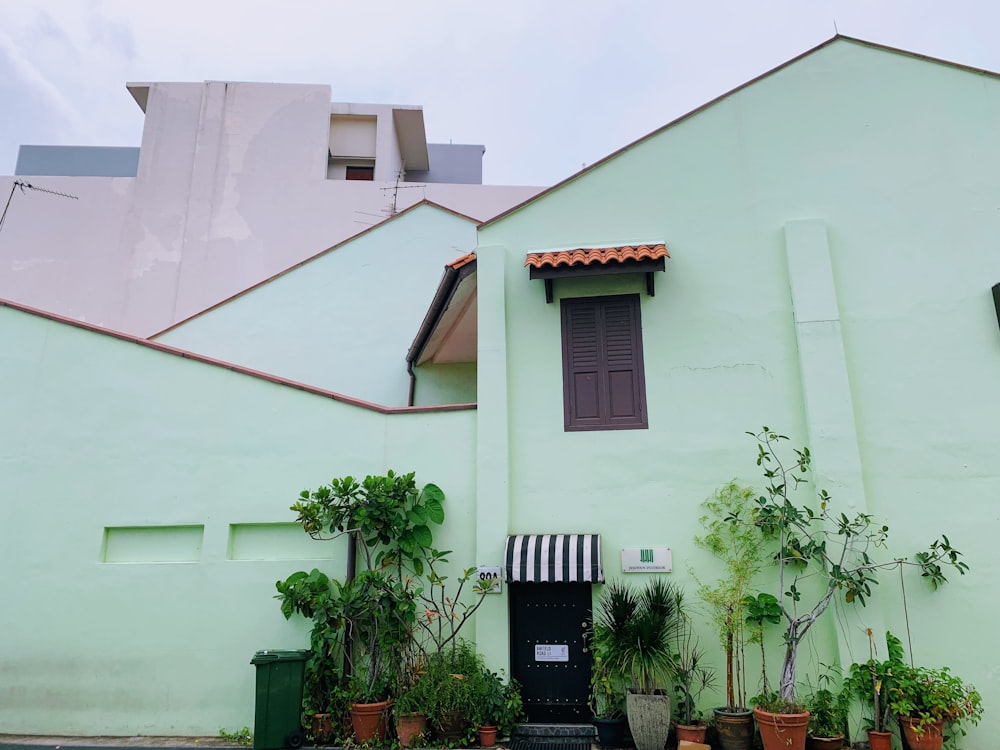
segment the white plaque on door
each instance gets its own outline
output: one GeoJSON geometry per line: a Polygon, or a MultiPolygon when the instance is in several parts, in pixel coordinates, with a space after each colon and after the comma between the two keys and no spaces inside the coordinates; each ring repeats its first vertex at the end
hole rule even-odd
{"type": "Polygon", "coordinates": [[[534,648],[535,652],[535,662],[569,662],[569,652],[568,645],[542,644],[536,644],[534,648]]]}

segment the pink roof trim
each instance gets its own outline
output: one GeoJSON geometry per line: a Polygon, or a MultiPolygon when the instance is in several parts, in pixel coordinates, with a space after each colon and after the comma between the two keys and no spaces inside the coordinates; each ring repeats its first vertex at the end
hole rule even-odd
{"type": "Polygon", "coordinates": [[[88,331],[100,335],[107,336],[131,343],[166,354],[180,357],[216,367],[220,367],[234,372],[278,385],[296,389],[336,401],[384,414],[402,414],[444,412],[476,409],[477,405],[473,403],[415,407],[388,407],[259,371],[236,364],[220,360],[109,329],[104,328],[24,305],[8,300],[0,299],[0,307],[7,307],[24,313],[88,331]]]}

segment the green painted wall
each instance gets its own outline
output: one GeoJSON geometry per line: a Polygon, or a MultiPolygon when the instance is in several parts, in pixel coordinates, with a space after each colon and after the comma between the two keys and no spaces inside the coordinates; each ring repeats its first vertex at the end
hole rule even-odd
{"type": "Polygon", "coordinates": [[[436,540],[457,565],[474,565],[474,411],[385,415],[13,310],[0,306],[3,436],[0,440],[0,527],[5,530],[0,560],[0,727],[11,733],[214,735],[221,729],[253,725],[254,669],[249,662],[257,649],[306,647],[308,627],[301,621],[285,622],[274,599],[274,582],[299,569],[316,567],[342,576],[345,542],[317,543],[277,525],[295,520],[288,508],[301,490],[346,474],[384,473],[388,468],[417,471],[417,481],[438,483],[447,493],[447,522],[436,540]]]}
{"type": "MultiPolygon", "coordinates": [[[[674,549],[675,578],[694,593],[691,569],[711,578],[713,565],[690,541],[698,531],[699,502],[731,477],[761,486],[748,431],[768,423],[802,443],[811,439],[825,449],[815,457],[826,485],[844,508],[867,509],[889,520],[894,554],[908,554],[944,530],[966,555],[973,572],[932,597],[913,575],[905,582],[915,657],[928,665],[948,665],[983,691],[987,706],[1000,704],[991,634],[1000,582],[992,570],[1000,446],[1000,335],[989,291],[1000,277],[995,241],[1000,234],[1000,142],[1000,80],[841,39],[667,129],[480,231],[480,278],[488,265],[503,268],[504,304],[480,305],[480,357],[491,315],[505,314],[505,369],[479,368],[481,444],[487,395],[501,389],[506,411],[496,425],[509,428],[508,511],[510,532],[601,532],[607,574],[619,574],[621,547],[665,545],[674,549]],[[640,292],[650,428],[623,432],[563,433],[559,298],[640,292]],[[528,280],[523,254],[538,250],[618,245],[663,240],[673,256],[656,280],[656,297],[646,297],[640,280],[623,277],[555,282],[556,304],[545,305],[541,282],[528,280]],[[807,245],[798,310],[790,291],[786,224],[814,218],[825,230],[830,260],[824,273],[819,244],[807,245]],[[837,320],[796,331],[811,292],[832,287],[837,320]]],[[[900,636],[905,630],[898,580],[887,579],[869,609],[838,608],[802,651],[805,664],[868,658],[863,627],[884,623],[900,636]]],[[[1000,714],[991,711],[965,747],[984,747],[1000,727],[1000,714]]],[[[773,637],[771,669],[777,668],[781,649],[773,637]]]]}
{"type": "Polygon", "coordinates": [[[475,403],[477,398],[477,363],[427,364],[415,368],[417,383],[413,402],[418,406],[426,405],[475,403]]]}
{"type": "MultiPolygon", "coordinates": [[[[158,337],[157,341],[382,405],[406,406],[409,386],[405,357],[448,263],[474,249],[476,236],[475,222],[431,205],[421,205],[298,267],[158,337]]],[[[475,372],[428,372],[418,394],[422,405],[475,402],[475,372]]],[[[359,216],[358,232],[377,218],[359,216]]]]}

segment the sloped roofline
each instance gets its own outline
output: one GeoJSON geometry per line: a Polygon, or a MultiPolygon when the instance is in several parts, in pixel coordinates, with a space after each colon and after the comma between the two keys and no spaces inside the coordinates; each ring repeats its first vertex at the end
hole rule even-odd
{"type": "Polygon", "coordinates": [[[225,361],[212,358],[196,353],[80,321],[4,299],[0,299],[0,306],[100,335],[113,338],[166,354],[229,370],[236,373],[282,386],[299,390],[353,406],[387,415],[400,414],[425,413],[470,410],[478,408],[475,403],[425,406],[389,407],[313,386],[225,361]]]}
{"type": "Polygon", "coordinates": [[[302,267],[354,241],[371,232],[399,219],[422,206],[428,206],[438,209],[461,219],[474,223],[479,220],[427,199],[423,199],[390,217],[354,234],[335,244],[279,272],[238,292],[147,337],[152,340],[186,324],[195,319],[225,305],[302,267]]]}
{"type": "Polygon", "coordinates": [[[903,55],[917,59],[944,65],[969,72],[1000,78],[1000,73],[873,42],[842,34],[836,34],[828,39],[769,70],[737,86],[631,142],[537,194],[478,224],[480,229],[491,225],[552,193],[587,174],[635,147],[674,126],[698,114],[731,96],[774,74],[829,45],[842,40],[882,51],[903,55]]]}
{"type": "Polygon", "coordinates": [[[435,331],[461,282],[477,271],[477,259],[475,253],[468,253],[445,265],[442,278],[423,320],[405,358],[408,370],[412,373],[412,368],[419,358],[435,331]]]}

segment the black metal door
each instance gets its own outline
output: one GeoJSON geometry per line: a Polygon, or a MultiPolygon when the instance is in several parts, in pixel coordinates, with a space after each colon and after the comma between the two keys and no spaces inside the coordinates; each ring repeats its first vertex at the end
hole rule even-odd
{"type": "Polygon", "coordinates": [[[585,638],[590,629],[591,607],[591,583],[510,583],[509,588],[511,627],[511,674],[521,683],[525,709],[529,723],[589,723],[591,716],[588,703],[592,658],[585,638]]]}

